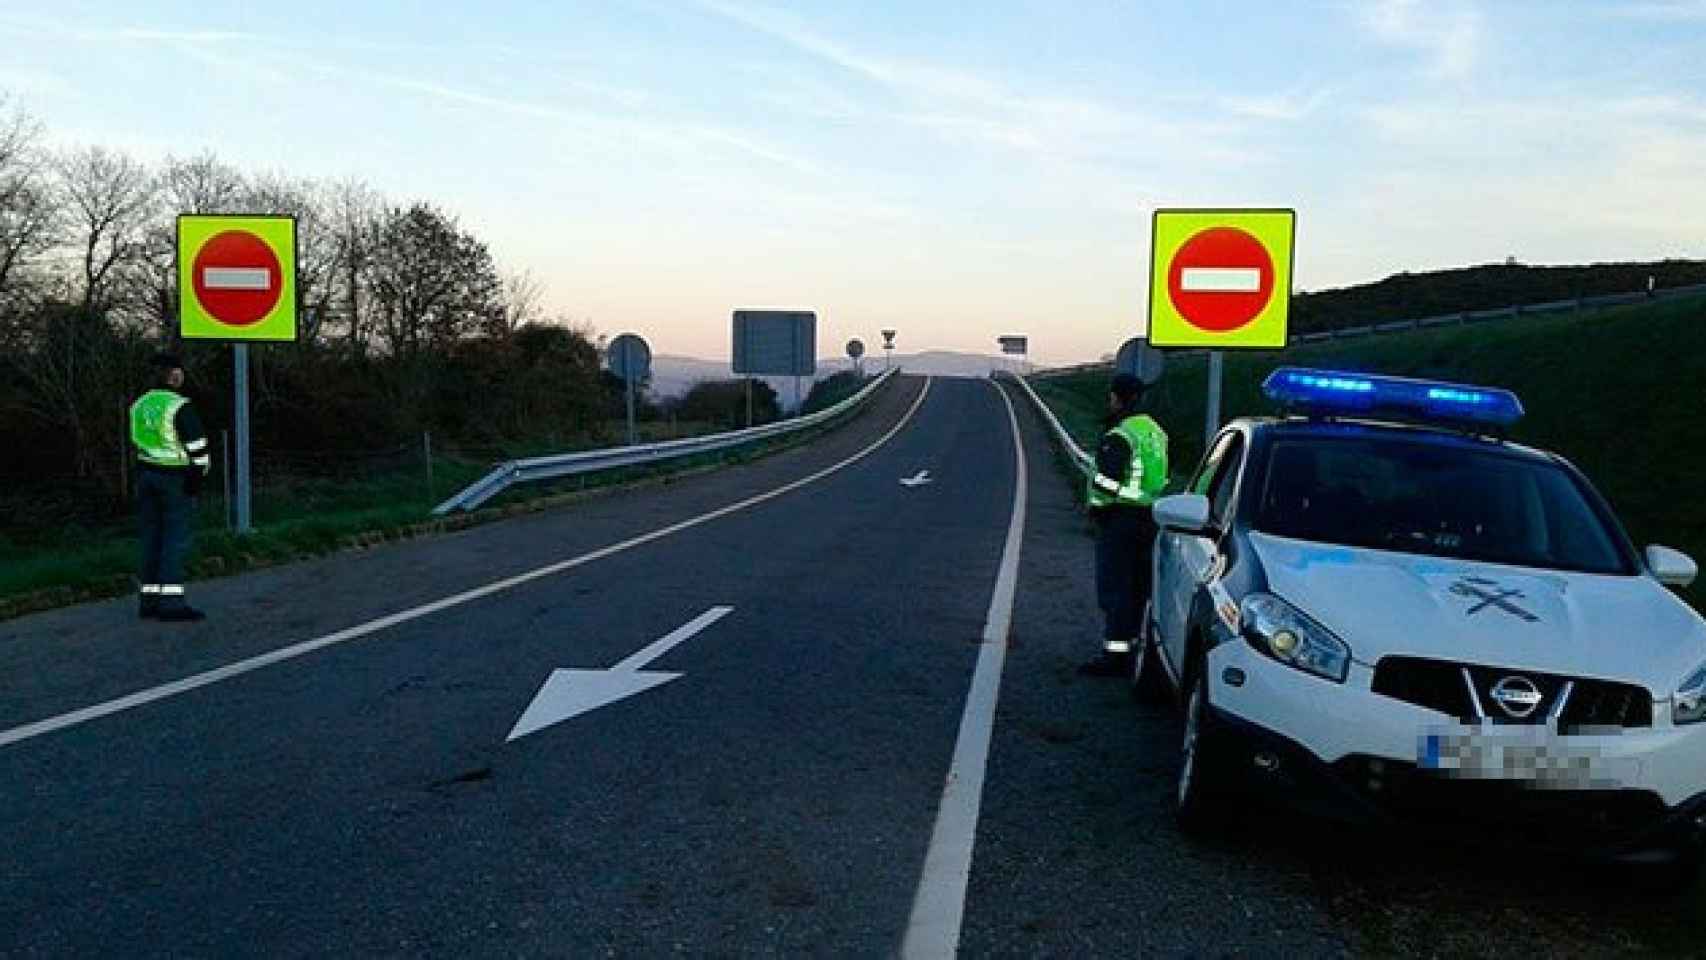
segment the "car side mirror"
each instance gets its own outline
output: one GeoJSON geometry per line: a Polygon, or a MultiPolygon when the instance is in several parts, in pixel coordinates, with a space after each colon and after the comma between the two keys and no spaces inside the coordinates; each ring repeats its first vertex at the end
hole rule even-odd
{"type": "Polygon", "coordinates": [[[1646,548],[1645,555],[1648,567],[1653,576],[1665,585],[1675,587],[1689,587],[1697,577],[1698,569],[1694,560],[1681,552],[1664,546],[1652,545],[1646,548]]]}
{"type": "Polygon", "coordinates": [[[1156,524],[1163,529],[1191,534],[1202,535],[1210,530],[1210,504],[1208,498],[1199,494],[1179,494],[1162,498],[1156,501],[1153,507],[1153,514],[1156,524]]]}

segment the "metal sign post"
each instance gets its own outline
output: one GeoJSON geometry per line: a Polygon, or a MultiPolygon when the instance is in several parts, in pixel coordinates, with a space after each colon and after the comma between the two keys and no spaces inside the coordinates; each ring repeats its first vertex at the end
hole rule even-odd
{"type": "Polygon", "coordinates": [[[248,342],[294,342],[298,336],[296,220],[288,215],[179,215],[175,230],[179,333],[184,340],[203,339],[233,341],[235,458],[235,529],[238,534],[252,533],[248,342]]]}
{"type": "Polygon", "coordinates": [[[626,433],[628,445],[637,444],[636,402],[635,397],[638,382],[649,375],[652,355],[648,344],[638,335],[624,333],[612,340],[607,349],[607,359],[610,371],[624,381],[624,389],[626,413],[626,433]]]}
{"type": "Polygon", "coordinates": [[[1219,427],[1223,373],[1223,357],[1221,351],[1210,351],[1209,356],[1209,366],[1206,405],[1205,449],[1211,443],[1219,427]]]}
{"type": "Polygon", "coordinates": [[[894,341],[897,331],[893,329],[885,329],[880,332],[884,339],[885,360],[885,364],[884,368],[885,372],[889,371],[892,361],[892,353],[894,346],[894,341]]]}
{"type": "Polygon", "coordinates": [[[251,515],[250,436],[248,373],[248,348],[246,343],[239,342],[233,345],[234,371],[234,422],[236,438],[236,530],[240,535],[252,532],[251,515]]]}
{"type": "Polygon", "coordinates": [[[637,444],[637,431],[635,411],[634,384],[631,379],[625,381],[627,441],[629,445],[637,444]]]}

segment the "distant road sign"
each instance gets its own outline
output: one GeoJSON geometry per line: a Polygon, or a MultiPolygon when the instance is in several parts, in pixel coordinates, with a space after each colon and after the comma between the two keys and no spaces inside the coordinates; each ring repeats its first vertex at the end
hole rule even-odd
{"type": "Polygon", "coordinates": [[[1129,374],[1136,377],[1145,384],[1152,385],[1160,380],[1164,369],[1164,353],[1150,346],[1142,337],[1128,339],[1119,349],[1114,360],[1115,372],[1129,374]]]}
{"type": "Polygon", "coordinates": [[[857,339],[850,339],[846,346],[846,352],[849,357],[855,359],[861,358],[865,351],[865,347],[861,340],[857,339]]]}
{"type": "Polygon", "coordinates": [[[177,222],[177,244],[180,334],[185,338],[254,341],[294,341],[297,337],[296,258],[296,220],[287,216],[221,216],[181,215],[177,222]]]}
{"type": "Polygon", "coordinates": [[[885,349],[892,349],[894,341],[897,331],[893,329],[885,329],[880,332],[885,342],[885,349]]]}
{"type": "Polygon", "coordinates": [[[816,314],[808,311],[736,310],[733,316],[733,373],[747,375],[779,375],[810,376],[815,374],[816,349],[815,338],[816,314]]]}
{"type": "Polygon", "coordinates": [[[627,382],[638,384],[649,374],[652,356],[649,346],[641,337],[633,334],[622,334],[612,340],[607,349],[607,361],[609,369],[613,374],[627,382]]]}
{"type": "Polygon", "coordinates": [[[1007,335],[996,338],[1004,354],[1014,354],[1023,355],[1027,353],[1028,345],[1028,338],[1024,335],[1007,335]]]}
{"type": "Polygon", "coordinates": [[[1289,210],[1156,210],[1153,224],[1148,343],[1160,347],[1281,348],[1286,346],[1296,212],[1289,210]]]}

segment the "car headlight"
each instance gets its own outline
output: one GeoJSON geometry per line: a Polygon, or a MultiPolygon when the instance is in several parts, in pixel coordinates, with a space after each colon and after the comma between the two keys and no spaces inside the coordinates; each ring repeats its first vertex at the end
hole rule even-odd
{"type": "Polygon", "coordinates": [[[1245,597],[1240,607],[1242,631],[1247,640],[1260,651],[1287,665],[1335,682],[1344,682],[1352,655],[1348,645],[1287,602],[1272,594],[1254,593],[1245,597]]]}
{"type": "Polygon", "coordinates": [[[1695,723],[1706,719],[1706,664],[1703,664],[1680,683],[1672,699],[1672,715],[1674,724],[1679,725],[1695,723]]]}

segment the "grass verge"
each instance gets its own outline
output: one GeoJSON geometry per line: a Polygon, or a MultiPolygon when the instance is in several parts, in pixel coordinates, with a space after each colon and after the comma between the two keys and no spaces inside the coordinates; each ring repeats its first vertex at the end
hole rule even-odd
{"type": "MultiPolygon", "coordinates": [[[[1260,393],[1260,383],[1275,367],[1291,364],[1444,379],[1510,388],[1520,396],[1528,413],[1513,432],[1513,440],[1558,452],[1583,469],[1611,502],[1637,544],[1665,543],[1706,561],[1706,500],[1697,496],[1698,479],[1706,470],[1706,299],[1686,299],[1568,315],[1530,316],[1480,325],[1447,327],[1295,347],[1282,353],[1227,354],[1221,410],[1226,418],[1274,413],[1260,393]]],[[[1168,430],[1174,482],[1188,475],[1203,454],[1207,369],[1205,358],[1171,359],[1162,383],[1147,395],[1143,406],[1168,430]]],[[[1089,448],[1098,436],[1108,373],[1094,371],[1032,381],[1034,388],[1079,443],[1089,448]]],[[[1682,594],[1697,609],[1706,609],[1706,586],[1698,582],[1682,594]]]]}
{"type": "MultiPolygon", "coordinates": [[[[667,483],[728,465],[752,461],[807,442],[862,415],[869,402],[831,422],[794,434],[728,451],[513,488],[477,511],[435,518],[430,512],[441,500],[487,473],[493,465],[435,458],[434,490],[428,490],[419,470],[349,481],[305,480],[276,484],[256,492],[254,515],[270,519],[242,537],[225,528],[221,504],[202,502],[187,572],[191,581],[226,575],[327,554],[460,529],[508,517],[548,509],[617,490],[667,483]]],[[[8,558],[0,570],[0,619],[133,592],[139,545],[133,529],[117,527],[62,536],[56,542],[24,548],[5,545],[8,558]]]]}

